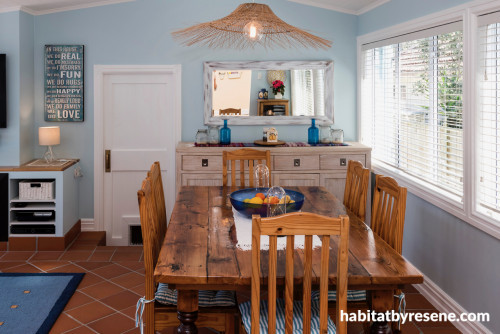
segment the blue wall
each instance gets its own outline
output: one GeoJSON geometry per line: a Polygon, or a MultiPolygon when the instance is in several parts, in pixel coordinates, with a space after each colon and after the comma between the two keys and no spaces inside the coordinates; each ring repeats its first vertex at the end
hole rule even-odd
{"type": "MultiPolygon", "coordinates": [[[[500,268],[498,255],[500,254],[500,240],[496,239],[467,223],[410,193],[408,195],[405,223],[403,255],[409,260],[444,291],[469,312],[490,312],[491,322],[483,324],[494,333],[500,333],[500,315],[498,300],[500,293],[500,268]]],[[[438,1],[426,0],[415,1],[411,0],[393,0],[388,3],[360,16],[358,26],[359,35],[371,32],[467,2],[462,0],[442,0],[438,1]]]]}
{"type": "Polygon", "coordinates": [[[20,12],[12,12],[0,14],[0,53],[6,53],[7,73],[7,128],[0,129],[0,165],[7,166],[14,166],[20,164],[20,118],[19,114],[20,78],[20,35],[19,30],[20,12]]]}
{"type": "Polygon", "coordinates": [[[20,27],[19,32],[20,40],[20,85],[19,108],[20,126],[19,130],[20,156],[20,164],[33,159],[34,155],[34,144],[38,145],[38,135],[35,136],[34,125],[34,63],[33,59],[34,55],[34,17],[21,11],[20,16],[20,27]],[[36,143],[33,142],[36,137],[36,143]]]}
{"type": "MultiPolygon", "coordinates": [[[[266,50],[259,48],[252,50],[213,50],[196,47],[182,47],[172,40],[171,31],[224,16],[237,7],[237,2],[226,0],[210,2],[200,0],[186,1],[143,0],[128,3],[36,16],[35,21],[35,48],[34,52],[35,72],[35,128],[49,124],[43,120],[43,45],[48,44],[85,44],[85,122],[78,124],[58,123],[61,127],[61,144],[54,149],[60,157],[80,157],[84,176],[81,183],[81,203],[80,214],[81,218],[93,218],[93,66],[97,64],[182,64],[182,141],[194,141],[196,130],[203,127],[203,61],[272,60],[334,60],[335,90],[335,103],[336,128],[344,128],[346,140],[356,140],[356,40],[357,20],[355,16],[302,5],[284,0],[266,1],[281,19],[334,41],[330,50],[266,50]]],[[[262,136],[262,126],[232,126],[232,141],[252,141],[262,136]]],[[[277,126],[281,139],[303,141],[307,140],[307,126],[277,126]]],[[[43,149],[35,144],[36,156],[43,154],[43,149]]]]}

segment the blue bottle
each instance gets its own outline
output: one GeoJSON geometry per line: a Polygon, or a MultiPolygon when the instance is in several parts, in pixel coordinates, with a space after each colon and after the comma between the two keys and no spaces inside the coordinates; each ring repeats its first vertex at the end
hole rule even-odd
{"type": "Polygon", "coordinates": [[[220,144],[225,145],[229,145],[231,142],[231,132],[230,128],[227,127],[227,119],[224,119],[224,125],[220,130],[220,144]]]}
{"type": "Polygon", "coordinates": [[[308,133],[308,144],[314,145],[319,143],[319,130],[315,125],[315,119],[312,119],[312,124],[310,128],[309,126],[308,133]]]}

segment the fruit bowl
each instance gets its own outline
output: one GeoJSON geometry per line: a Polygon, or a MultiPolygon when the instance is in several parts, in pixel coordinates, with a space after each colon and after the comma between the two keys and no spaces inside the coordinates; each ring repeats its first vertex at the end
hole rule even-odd
{"type": "MultiPolygon", "coordinates": [[[[265,203],[261,204],[255,204],[244,202],[245,199],[253,198],[258,193],[262,193],[266,195],[269,188],[248,188],[235,191],[230,194],[230,200],[233,207],[241,214],[248,218],[251,218],[253,214],[257,214],[263,217],[267,217],[268,205],[274,205],[265,203]]],[[[290,196],[290,199],[296,202],[286,204],[286,213],[295,212],[300,210],[304,202],[304,195],[301,193],[293,190],[285,189],[286,195],[290,196]]]]}

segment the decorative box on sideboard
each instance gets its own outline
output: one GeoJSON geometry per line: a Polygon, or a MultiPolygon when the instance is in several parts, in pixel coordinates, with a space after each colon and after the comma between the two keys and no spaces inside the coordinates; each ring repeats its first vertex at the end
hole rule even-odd
{"type": "MultiPolygon", "coordinates": [[[[338,198],[343,201],[343,196],[345,184],[347,163],[348,160],[357,160],[367,167],[371,168],[371,148],[354,142],[346,146],[285,147],[281,146],[271,147],[251,147],[260,150],[271,150],[272,185],[287,186],[324,186],[338,198]]],[[[191,186],[202,185],[207,186],[222,185],[222,151],[227,150],[236,150],[240,147],[195,147],[193,143],[187,142],[178,143],[176,154],[176,183],[178,192],[180,186],[191,186]]]]}

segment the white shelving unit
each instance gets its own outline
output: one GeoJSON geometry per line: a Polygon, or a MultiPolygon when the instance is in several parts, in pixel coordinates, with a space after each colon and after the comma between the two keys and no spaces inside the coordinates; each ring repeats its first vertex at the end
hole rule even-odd
{"type": "Polygon", "coordinates": [[[78,163],[62,171],[17,171],[9,172],[9,237],[63,237],[73,226],[78,220],[78,179],[74,177],[75,168],[78,168],[78,163]],[[54,195],[52,199],[29,200],[19,199],[19,181],[32,181],[34,180],[45,182],[54,181],[55,187],[54,195]],[[50,218],[39,217],[49,213],[52,214],[50,218]],[[34,219],[30,219],[29,215],[33,215],[34,219]]]}

